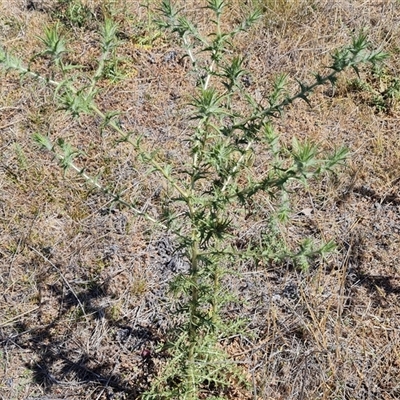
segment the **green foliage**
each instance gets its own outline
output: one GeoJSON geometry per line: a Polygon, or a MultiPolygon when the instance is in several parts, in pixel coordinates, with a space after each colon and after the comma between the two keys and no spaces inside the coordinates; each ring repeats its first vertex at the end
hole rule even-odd
{"type": "Polygon", "coordinates": [[[17,143],[16,142],[13,146],[17,158],[18,164],[20,169],[25,170],[27,170],[29,161],[27,159],[23,149],[21,145],[17,143]]]}
{"type": "Polygon", "coordinates": [[[62,57],[66,51],[66,43],[64,39],[60,34],[58,24],[54,25],[56,26],[46,28],[45,31],[44,37],[40,38],[45,46],[45,50],[39,54],[42,55],[50,55],[51,59],[56,65],[60,62],[62,57]]]}
{"type": "MultiPolygon", "coordinates": [[[[171,292],[180,299],[179,316],[183,322],[175,326],[160,350],[170,356],[143,399],[199,399],[209,395],[215,398],[224,398],[233,381],[238,385],[246,386],[235,364],[231,362],[220,343],[231,334],[240,330],[243,322],[223,317],[223,307],[234,300],[223,283],[226,274],[236,274],[241,260],[260,261],[267,265],[290,257],[299,268],[307,269],[311,260],[325,255],[335,247],[332,242],[317,245],[309,238],[304,239],[294,250],[283,242],[278,225],[290,220],[290,205],[291,189],[294,183],[303,185],[343,163],[348,150],[340,148],[323,155],[316,144],[293,139],[291,146],[285,147],[273,127],[273,121],[283,113],[286,107],[298,99],[308,102],[308,97],[316,87],[327,84],[334,85],[340,72],[349,67],[359,74],[359,64],[368,63],[375,65],[386,57],[381,51],[371,51],[364,33],[357,36],[350,45],[334,53],[329,71],[325,75],[315,74],[311,83],[300,83],[297,93],[291,95],[287,88],[287,77],[281,74],[274,80],[272,91],[264,102],[258,102],[243,84],[242,78],[245,73],[243,56],[235,55],[233,43],[235,36],[245,32],[259,20],[261,13],[256,11],[230,31],[224,31],[221,23],[226,3],[221,0],[208,0],[206,9],[211,15],[212,33],[204,36],[191,21],[166,0],[160,6],[159,26],[177,36],[189,59],[200,84],[194,90],[191,102],[191,117],[195,124],[189,138],[189,153],[181,157],[187,164],[179,170],[145,150],[143,139],[123,130],[114,119],[115,113],[100,110],[96,104],[99,82],[106,75],[107,63],[116,61],[114,52],[119,44],[117,37],[118,26],[111,16],[104,19],[100,32],[100,55],[94,76],[87,77],[89,84],[79,85],[77,77],[64,67],[62,60],[67,46],[56,26],[47,30],[42,40],[45,47],[44,53],[61,72],[63,80],[59,82],[31,71],[4,50],[0,50],[0,63],[8,70],[15,70],[23,76],[32,76],[55,87],[54,96],[59,107],[77,119],[82,115],[94,115],[119,134],[122,141],[129,143],[137,153],[137,162],[144,163],[167,183],[168,189],[165,194],[164,218],[158,221],[136,209],[132,203],[102,185],[77,165],[80,153],[62,139],[54,140],[37,132],[33,138],[41,148],[52,153],[65,171],[72,168],[88,182],[134,212],[170,231],[179,239],[179,246],[189,264],[188,271],[177,275],[171,283],[171,292]],[[236,245],[244,215],[260,198],[261,192],[273,206],[268,225],[257,240],[251,241],[241,248],[236,245]],[[261,173],[253,167],[257,159],[263,166],[261,173]]],[[[75,11],[68,18],[79,21],[80,12],[75,11]]]]}
{"type": "Polygon", "coordinates": [[[102,55],[97,72],[94,77],[95,82],[102,77],[110,79],[113,83],[124,79],[124,72],[119,68],[119,65],[123,60],[116,55],[116,49],[120,43],[117,37],[119,27],[111,18],[107,17],[101,27],[100,33],[101,41],[102,55]]]}
{"type": "Polygon", "coordinates": [[[153,1],[149,0],[146,0],[141,3],[142,7],[146,9],[147,15],[147,19],[144,21],[137,20],[136,17],[133,24],[134,35],[133,33],[133,39],[135,43],[140,46],[147,47],[151,47],[156,40],[162,36],[162,32],[155,21],[155,17],[151,7],[153,1]]]}
{"type": "Polygon", "coordinates": [[[81,28],[88,27],[94,18],[95,17],[89,8],[85,5],[79,0],[59,0],[60,7],[55,13],[55,17],[66,25],[68,26],[81,28]]]}
{"type": "Polygon", "coordinates": [[[368,105],[374,107],[378,113],[379,112],[389,113],[398,106],[400,99],[400,79],[393,75],[380,65],[376,65],[365,77],[359,77],[349,80],[347,83],[347,89],[352,92],[361,94],[368,105]]]}

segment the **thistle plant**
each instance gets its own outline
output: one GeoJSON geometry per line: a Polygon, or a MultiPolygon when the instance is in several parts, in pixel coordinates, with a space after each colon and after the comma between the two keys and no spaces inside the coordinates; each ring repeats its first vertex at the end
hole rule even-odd
{"type": "Polygon", "coordinates": [[[224,276],[240,272],[236,266],[243,260],[262,260],[266,263],[290,257],[302,268],[308,268],[308,259],[328,253],[335,246],[330,242],[317,246],[308,238],[294,251],[279,246],[275,236],[279,235],[279,230],[273,229],[262,237],[257,245],[249,244],[245,249],[235,246],[241,227],[242,216],[262,194],[277,206],[270,217],[272,227],[276,220],[285,221],[290,218],[290,188],[294,181],[304,184],[343,163],[348,153],[345,148],[338,148],[330,154],[322,154],[317,145],[309,142],[301,143],[294,137],[291,146],[282,145],[273,123],[289,105],[298,99],[308,102],[308,97],[316,87],[327,84],[334,85],[339,73],[348,68],[357,70],[362,63],[376,64],[386,58],[383,52],[370,50],[366,36],[362,33],[348,46],[335,52],[327,74],[314,74],[312,83],[300,83],[296,94],[288,94],[286,75],[279,75],[273,83],[271,93],[260,102],[247,91],[244,78],[247,74],[244,57],[235,54],[233,43],[236,36],[245,32],[255,24],[262,14],[254,12],[233,30],[225,31],[221,22],[227,2],[220,0],[208,0],[206,8],[211,15],[212,33],[204,36],[193,23],[173,6],[169,0],[161,3],[159,26],[177,36],[190,61],[198,82],[190,103],[192,120],[188,154],[181,156],[186,162],[184,168],[175,169],[173,164],[168,164],[154,152],[146,152],[141,136],[123,130],[115,120],[115,112],[103,111],[96,105],[97,83],[103,77],[106,63],[118,43],[116,36],[117,26],[111,19],[106,20],[101,30],[101,53],[97,69],[87,85],[77,87],[73,76],[69,76],[62,62],[65,46],[61,39],[47,32],[44,41],[53,62],[62,72],[63,80],[59,83],[52,77],[43,77],[31,70],[4,50],[0,50],[0,62],[7,70],[15,70],[22,75],[39,79],[53,86],[59,107],[78,119],[82,114],[95,115],[120,135],[120,140],[129,143],[137,153],[136,162],[145,164],[166,183],[163,217],[158,221],[138,209],[121,195],[116,195],[76,165],[79,153],[63,140],[53,143],[50,137],[36,133],[33,138],[41,147],[54,154],[64,170],[72,168],[88,182],[134,212],[170,231],[178,238],[180,250],[189,264],[188,271],[177,275],[171,283],[171,292],[180,298],[179,313],[183,321],[171,331],[161,349],[169,356],[163,369],[154,380],[151,388],[142,397],[146,399],[176,399],[223,398],[232,382],[245,384],[238,369],[223,350],[222,340],[239,330],[242,322],[225,317],[224,306],[233,300],[224,284],[224,276]],[[256,173],[254,166],[260,156],[267,164],[262,174],[256,173]]]}

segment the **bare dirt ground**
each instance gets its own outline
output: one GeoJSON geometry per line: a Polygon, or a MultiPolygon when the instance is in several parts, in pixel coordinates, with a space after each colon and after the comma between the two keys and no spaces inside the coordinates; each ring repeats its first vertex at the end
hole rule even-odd
{"type": "MultiPolygon", "coordinates": [[[[228,312],[246,318],[253,336],[239,334],[222,343],[247,375],[251,386],[247,393],[232,388],[229,399],[400,399],[400,139],[398,103],[400,92],[387,90],[399,79],[400,9],[399,1],[296,1],[265,1],[265,16],[257,28],[242,36],[234,46],[247,56],[247,66],[251,76],[250,91],[261,96],[271,87],[271,79],[279,73],[289,73],[293,91],[297,80],[308,80],[312,71],[323,71],[333,50],[350,42],[353,34],[364,28],[374,46],[384,48],[391,56],[378,72],[361,71],[362,89],[352,70],[342,76],[334,90],[328,87],[318,90],[311,98],[311,107],[298,101],[275,123],[284,143],[294,137],[317,141],[323,151],[346,145],[351,151],[346,165],[337,176],[326,177],[294,193],[291,222],[284,230],[285,241],[293,247],[307,235],[319,240],[335,240],[338,249],[325,260],[316,260],[307,272],[297,270],[291,265],[241,265],[241,277],[230,277],[226,283],[244,302],[228,312]]],[[[169,280],[183,266],[174,257],[174,238],[114,203],[69,170],[64,174],[50,154],[39,150],[30,138],[35,131],[63,138],[85,153],[77,161],[89,173],[135,199],[137,207],[158,217],[163,183],[136,164],[132,150],[107,129],[101,134],[98,119],[89,117],[74,120],[54,106],[52,89],[37,81],[1,71],[0,78],[0,399],[136,399],[148,386],[166,357],[154,351],[174,322],[167,290],[169,280]]],[[[100,109],[120,111],[120,123],[128,130],[139,132],[146,138],[149,148],[162,148],[166,159],[179,164],[185,137],[190,134],[186,104],[193,91],[194,79],[174,38],[151,36],[157,31],[138,1],[127,2],[115,1],[122,43],[120,49],[122,81],[102,80],[98,101],[100,109]]],[[[27,62],[42,49],[40,39],[45,27],[59,20],[68,38],[69,62],[84,65],[84,72],[93,70],[99,53],[96,29],[102,10],[100,1],[75,2],[90,11],[80,26],[64,16],[67,5],[56,2],[2,0],[0,7],[0,45],[27,62]]],[[[263,231],[268,210],[261,203],[255,207],[257,216],[243,228],[241,240],[247,241],[263,231]]],[[[235,23],[257,2],[232,2],[227,24],[235,23]]],[[[208,21],[193,1],[180,3],[204,28],[208,21]]],[[[33,59],[31,69],[46,73],[45,63],[33,59]]],[[[150,0],[149,11],[154,11],[157,5],[150,0]]]]}

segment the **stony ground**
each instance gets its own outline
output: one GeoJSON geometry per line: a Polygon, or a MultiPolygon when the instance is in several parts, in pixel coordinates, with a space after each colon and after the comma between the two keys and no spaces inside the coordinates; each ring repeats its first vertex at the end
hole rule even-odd
{"type": "MultiPolygon", "coordinates": [[[[233,399],[400,399],[400,193],[399,97],[398,81],[400,38],[400,3],[396,1],[296,1],[232,2],[227,24],[236,22],[251,7],[263,3],[266,12],[261,24],[234,45],[247,56],[247,67],[251,73],[250,91],[263,97],[270,87],[272,78],[281,72],[291,74],[291,89],[296,90],[296,79],[303,80],[329,63],[329,53],[350,41],[353,33],[364,27],[375,47],[381,46],[392,55],[379,72],[361,71],[362,87],[350,70],[339,81],[337,87],[320,89],[311,97],[311,106],[297,102],[275,123],[284,143],[295,137],[316,141],[326,151],[345,144],[351,151],[345,167],[337,176],[327,176],[304,189],[295,188],[291,223],[283,228],[284,240],[293,247],[305,236],[335,241],[338,249],[324,260],[316,260],[308,271],[299,271],[291,265],[238,265],[241,275],[226,278],[226,286],[243,301],[225,312],[245,318],[253,335],[239,334],[221,343],[241,367],[251,383],[248,393],[233,387],[228,396],[233,399]]],[[[90,117],[74,120],[56,109],[50,88],[39,82],[0,71],[0,399],[136,399],[156,375],[166,356],[155,351],[175,321],[170,313],[174,305],[167,292],[169,280],[188,266],[175,252],[175,238],[122,207],[116,206],[107,195],[97,192],[71,171],[64,173],[53,158],[36,147],[30,137],[37,131],[67,139],[73,146],[86,152],[78,160],[85,170],[135,199],[138,207],[156,217],[160,211],[163,184],[135,164],[132,150],[106,129],[100,134],[100,121],[90,117]]],[[[147,12],[156,10],[156,3],[149,0],[147,10],[136,1],[128,2],[114,2],[122,43],[120,49],[122,81],[102,80],[98,105],[104,110],[120,110],[120,124],[146,137],[149,148],[163,148],[165,158],[178,164],[189,128],[186,103],[193,92],[194,78],[178,44],[171,38],[160,37],[147,12]]],[[[91,72],[99,55],[96,28],[103,11],[100,1],[51,2],[4,0],[0,2],[0,45],[27,61],[42,49],[40,39],[45,27],[59,20],[68,37],[69,60],[91,72]]],[[[267,201],[256,207],[257,216],[242,227],[238,245],[254,239],[267,230],[267,201]]],[[[206,28],[207,19],[193,2],[183,2],[185,10],[206,28]]],[[[31,68],[46,73],[46,64],[32,58],[31,68]]]]}

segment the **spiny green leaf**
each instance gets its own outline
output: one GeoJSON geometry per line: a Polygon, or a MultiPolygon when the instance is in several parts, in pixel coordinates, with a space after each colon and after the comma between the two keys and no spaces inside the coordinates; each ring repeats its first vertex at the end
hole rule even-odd
{"type": "Polygon", "coordinates": [[[46,47],[44,51],[39,54],[46,55],[50,55],[54,60],[59,61],[63,54],[67,52],[65,39],[62,36],[59,31],[60,29],[58,24],[55,25],[50,27],[45,28],[44,36],[38,38],[43,42],[46,47]]]}
{"type": "Polygon", "coordinates": [[[53,145],[50,140],[49,137],[43,135],[39,133],[34,133],[32,136],[32,138],[41,148],[46,149],[50,151],[53,150],[53,145]]]}
{"type": "Polygon", "coordinates": [[[115,48],[118,44],[117,34],[118,28],[118,24],[110,18],[106,18],[103,25],[102,26],[100,31],[101,39],[101,43],[102,51],[104,52],[108,52],[115,48]]]}

